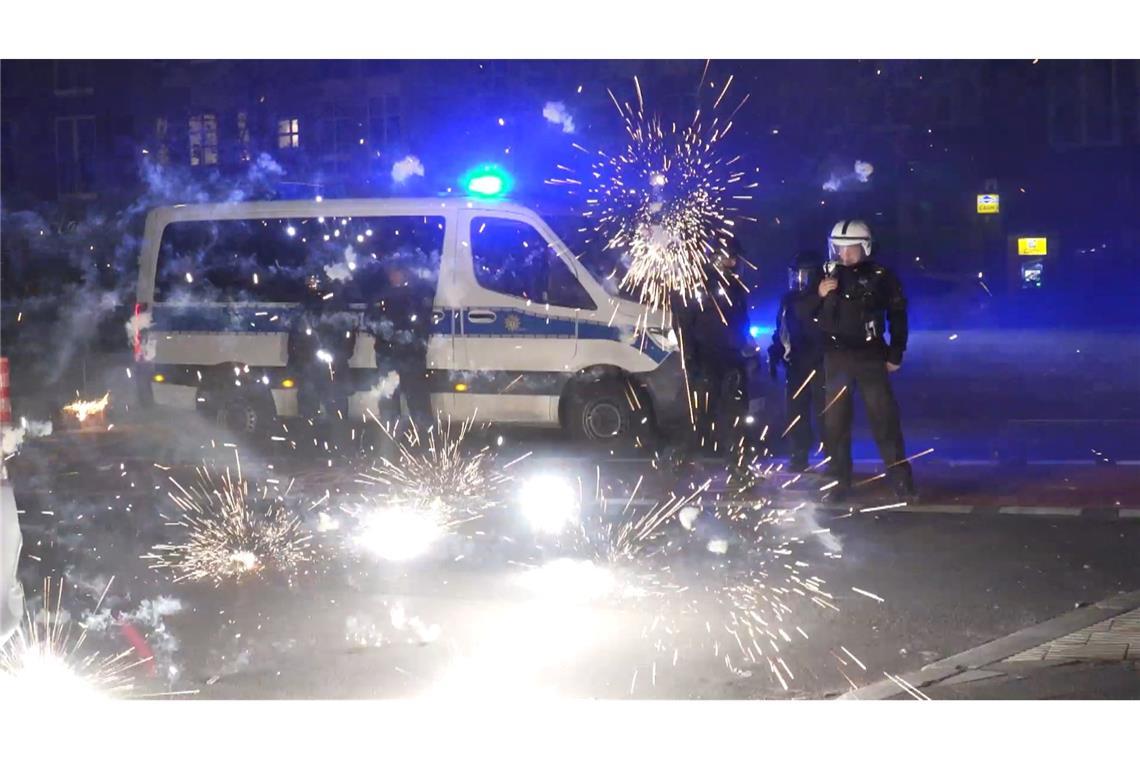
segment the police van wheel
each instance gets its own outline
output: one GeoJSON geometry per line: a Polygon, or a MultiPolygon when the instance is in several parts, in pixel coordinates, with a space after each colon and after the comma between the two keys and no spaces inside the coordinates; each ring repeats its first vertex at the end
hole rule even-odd
{"type": "Polygon", "coordinates": [[[240,435],[253,436],[264,430],[273,417],[272,412],[263,401],[254,397],[237,395],[231,395],[221,400],[217,410],[217,423],[224,428],[240,435]]]}
{"type": "Polygon", "coordinates": [[[602,442],[613,442],[630,438],[633,426],[633,411],[621,384],[613,380],[582,385],[574,391],[568,402],[566,425],[571,434],[583,440],[602,442]]]}

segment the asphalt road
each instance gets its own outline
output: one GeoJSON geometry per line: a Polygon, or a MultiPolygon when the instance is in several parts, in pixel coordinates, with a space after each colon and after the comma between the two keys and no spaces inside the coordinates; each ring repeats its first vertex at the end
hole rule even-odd
{"type": "MultiPolygon", "coordinates": [[[[163,426],[120,426],[110,432],[62,434],[30,442],[10,464],[27,534],[21,575],[31,590],[44,575],[65,576],[76,588],[70,607],[79,620],[114,576],[103,608],[127,614],[162,596],[177,600],[182,609],[139,623],[161,667],[138,681],[142,691],[197,689],[199,698],[463,697],[820,698],[902,673],[1118,592],[1140,589],[1140,520],[1009,516],[982,509],[966,515],[815,511],[812,487],[781,488],[779,477],[761,482],[751,494],[772,507],[800,508],[762,531],[766,550],[746,552],[733,541],[723,556],[709,551],[709,536],[671,525],[671,537],[685,546],[659,575],[681,587],[638,597],[609,587],[591,594],[595,577],[574,564],[552,581],[536,571],[554,560],[583,556],[568,542],[533,539],[511,505],[436,544],[427,555],[409,563],[390,563],[348,551],[336,531],[316,535],[319,557],[290,585],[270,576],[239,584],[175,583],[139,557],[151,546],[171,539],[171,476],[185,482],[203,457],[232,462],[226,438],[191,419],[176,419],[163,426]],[[724,605],[723,588],[747,576],[765,598],[742,606],[724,605]],[[815,603],[789,580],[793,575],[822,589],[829,606],[815,603]],[[765,625],[743,624],[756,613],[765,625]]],[[[713,480],[699,500],[706,508],[726,499],[724,469],[706,461],[681,472],[631,453],[580,449],[550,438],[488,435],[500,465],[533,451],[510,468],[517,483],[535,472],[559,472],[591,493],[600,486],[619,510],[637,482],[640,505],[688,494],[713,480]]],[[[1054,467],[951,467],[930,462],[928,483],[972,496],[1007,489],[1033,499],[1052,473],[1071,503],[1104,504],[1105,488],[1123,498],[1135,493],[1135,468],[1054,467]]],[[[302,516],[315,531],[318,512],[351,500],[366,455],[345,463],[337,453],[281,451],[280,442],[263,442],[240,449],[246,477],[292,482],[302,516]]],[[[660,577],[631,584],[654,589],[660,577]]],[[[890,496],[871,490],[867,503],[890,496]]]]}

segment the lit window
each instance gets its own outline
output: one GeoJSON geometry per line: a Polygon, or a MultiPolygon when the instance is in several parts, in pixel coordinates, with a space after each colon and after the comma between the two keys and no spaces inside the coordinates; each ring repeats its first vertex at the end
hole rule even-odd
{"type": "Polygon", "coordinates": [[[218,161],[218,140],[217,117],[213,114],[206,114],[189,117],[190,166],[209,165],[216,165],[218,161]]]}
{"type": "Polygon", "coordinates": [[[294,118],[279,120],[278,125],[278,147],[283,149],[288,148],[295,148],[299,147],[299,119],[294,118]]]}
{"type": "Polygon", "coordinates": [[[250,145],[250,135],[248,123],[248,116],[246,112],[242,111],[237,114],[238,146],[239,160],[243,162],[247,162],[251,160],[250,145]]]}

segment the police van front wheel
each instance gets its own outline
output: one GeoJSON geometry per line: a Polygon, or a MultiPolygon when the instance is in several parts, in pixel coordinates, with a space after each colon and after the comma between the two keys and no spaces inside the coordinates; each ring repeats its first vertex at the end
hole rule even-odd
{"type": "Polygon", "coordinates": [[[581,384],[572,391],[567,403],[565,422],[568,433],[582,440],[600,442],[614,442],[632,439],[639,427],[637,415],[638,411],[634,409],[624,384],[617,381],[607,380],[581,384]]]}
{"type": "Polygon", "coordinates": [[[219,400],[216,409],[216,420],[219,426],[239,435],[254,436],[266,428],[273,416],[272,411],[264,401],[251,395],[230,394],[219,400]]]}

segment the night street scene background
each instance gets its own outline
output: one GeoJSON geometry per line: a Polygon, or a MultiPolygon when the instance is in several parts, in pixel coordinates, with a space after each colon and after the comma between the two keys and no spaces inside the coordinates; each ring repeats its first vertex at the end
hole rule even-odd
{"type": "Polygon", "coordinates": [[[1140,62],[1122,60],[7,60],[0,65],[0,226],[4,452],[0,700],[83,700],[106,696],[174,700],[263,699],[1131,699],[1140,696],[1140,345],[1135,295],[1140,232],[1140,62]],[[900,282],[906,320],[891,312],[888,344],[910,332],[889,379],[900,415],[906,455],[888,462],[861,395],[888,382],[882,355],[851,388],[834,384],[832,344],[809,378],[793,374],[778,318],[794,258],[812,258],[810,296],[853,219],[871,229],[869,267],[900,282]],[[850,474],[820,444],[824,416],[855,401],[850,474]],[[792,404],[818,386],[828,408],[795,414],[792,404]],[[797,468],[793,441],[807,429],[810,451],[797,468]],[[715,354],[706,328],[733,351],[715,354]]]}

